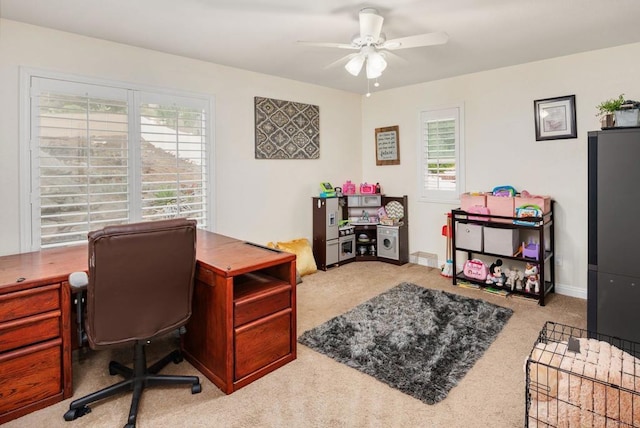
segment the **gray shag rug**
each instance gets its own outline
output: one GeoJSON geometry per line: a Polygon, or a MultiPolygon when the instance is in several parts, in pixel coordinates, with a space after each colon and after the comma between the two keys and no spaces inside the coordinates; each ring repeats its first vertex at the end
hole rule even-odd
{"type": "Polygon", "coordinates": [[[434,404],[444,399],[448,393],[463,377],[495,339],[512,314],[512,310],[483,301],[441,291],[428,289],[409,283],[402,283],[395,287],[301,335],[298,339],[300,343],[373,377],[428,404],[434,404]]]}

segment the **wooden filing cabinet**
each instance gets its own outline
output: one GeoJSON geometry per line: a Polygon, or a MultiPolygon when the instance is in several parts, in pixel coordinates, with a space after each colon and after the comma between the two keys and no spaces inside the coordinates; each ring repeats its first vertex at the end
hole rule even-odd
{"type": "Polygon", "coordinates": [[[182,340],[184,357],[225,393],[229,394],[286,364],[296,358],[296,309],[295,255],[286,253],[274,253],[267,249],[251,247],[239,241],[225,246],[231,264],[223,263],[224,268],[206,263],[207,257],[200,257],[197,265],[191,317],[182,340]]]}
{"type": "Polygon", "coordinates": [[[291,301],[292,285],[279,279],[254,273],[250,273],[237,278],[234,293],[234,337],[236,353],[236,358],[234,370],[234,377],[237,381],[266,366],[270,363],[285,357],[291,353],[291,316],[292,312],[291,301]]]}
{"type": "Polygon", "coordinates": [[[71,396],[72,392],[71,371],[71,354],[69,336],[69,288],[66,282],[60,282],[40,285],[18,284],[12,287],[0,287],[0,424],[47,406],[71,396]]]}

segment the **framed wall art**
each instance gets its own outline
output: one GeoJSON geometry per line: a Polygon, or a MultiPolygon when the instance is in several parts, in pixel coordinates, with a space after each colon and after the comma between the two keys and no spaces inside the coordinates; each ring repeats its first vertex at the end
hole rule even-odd
{"type": "Polygon", "coordinates": [[[399,139],[399,126],[391,126],[389,127],[375,128],[376,163],[376,165],[396,165],[400,164],[399,139]]]}
{"type": "Polygon", "coordinates": [[[536,141],[559,139],[577,138],[575,95],[535,100],[534,103],[535,129],[536,141]]]}
{"type": "Polygon", "coordinates": [[[259,97],[254,97],[255,117],[255,159],[319,159],[319,106],[275,99],[259,97]]]}

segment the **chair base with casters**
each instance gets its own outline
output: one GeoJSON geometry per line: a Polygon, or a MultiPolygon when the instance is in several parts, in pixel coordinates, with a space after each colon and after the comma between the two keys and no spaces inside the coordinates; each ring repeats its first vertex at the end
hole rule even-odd
{"type": "Polygon", "coordinates": [[[145,341],[136,341],[134,347],[134,364],[133,369],[113,360],[109,364],[109,371],[110,375],[121,374],[125,380],[79,399],[73,401],[64,416],[65,421],[71,421],[92,411],[88,405],[95,402],[122,392],[132,390],[133,394],[128,421],[124,428],[135,428],[139,402],[144,388],[156,385],[179,384],[191,384],[191,394],[201,393],[200,379],[196,376],[158,375],[159,371],[171,362],[178,364],[183,360],[180,350],[175,350],[149,367],[146,364],[145,341]]]}

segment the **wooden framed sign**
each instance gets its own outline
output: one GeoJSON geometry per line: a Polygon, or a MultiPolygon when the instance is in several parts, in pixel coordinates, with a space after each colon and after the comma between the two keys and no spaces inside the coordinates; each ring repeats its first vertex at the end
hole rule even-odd
{"type": "Polygon", "coordinates": [[[375,128],[376,158],[376,165],[396,165],[400,164],[399,143],[399,126],[393,126],[389,127],[375,128]]]}

